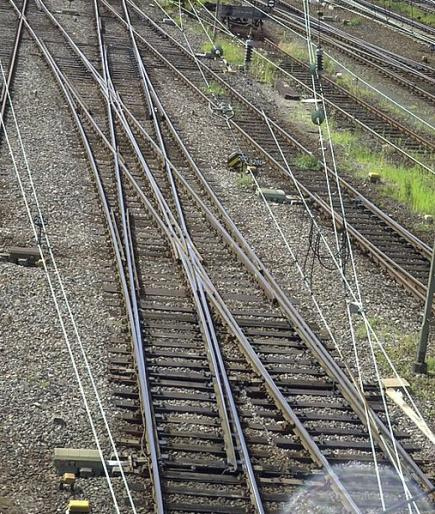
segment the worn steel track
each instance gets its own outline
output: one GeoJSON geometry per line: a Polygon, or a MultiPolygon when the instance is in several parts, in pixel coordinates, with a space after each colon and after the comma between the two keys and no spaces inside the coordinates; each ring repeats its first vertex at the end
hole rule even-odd
{"type": "MultiPolygon", "coordinates": [[[[105,84],[96,85],[87,65],[69,53],[39,12],[31,12],[28,20],[45,44],[33,34],[64,91],[89,158],[108,223],[134,342],[139,391],[134,386],[136,380],[124,341],[114,350],[118,355],[112,370],[119,388],[120,404],[133,412],[127,418],[135,447],[141,445],[140,410],[149,410],[152,417],[146,420],[148,454],[157,453],[157,468],[149,465],[155,488],[159,482],[164,508],[155,493],[157,510],[200,512],[261,512],[262,504],[267,512],[281,512],[294,487],[320,467],[325,469],[345,505],[356,511],[346,495],[351,491],[357,503],[368,505],[361,491],[346,484],[329,468],[332,462],[369,461],[370,447],[364,426],[363,405],[328,350],[304,324],[228,219],[200,176],[198,171],[167,117],[160,131],[176,182],[176,196],[157,144],[159,131],[149,118],[149,105],[139,100],[143,84],[127,37],[116,29],[108,11],[103,17],[108,61],[100,69],[108,71],[118,92],[124,92],[123,117],[114,97],[108,102],[100,93],[105,84]],[[204,284],[218,345],[213,356],[224,355],[225,365],[216,369],[211,360],[188,269],[204,284]],[[229,394],[233,395],[238,414],[231,413],[231,438],[237,441],[235,470],[224,422],[225,412],[229,413],[229,394]],[[216,386],[217,374],[231,383],[221,406],[216,386]],[[260,502],[253,499],[253,479],[249,477],[249,463],[253,464],[261,495],[260,502]],[[177,221],[176,197],[184,218],[185,234],[177,221]],[[248,463],[241,447],[241,437],[248,442],[250,458],[248,463]],[[195,192],[205,190],[208,196],[206,205],[195,192]],[[111,141],[118,144],[118,152],[110,153],[111,141]],[[277,466],[278,454],[287,462],[277,466]],[[235,241],[226,230],[236,233],[235,241]],[[219,220],[223,215],[226,229],[219,220]],[[134,319],[139,313],[139,325],[134,319]],[[185,251],[190,244],[192,253],[185,251]]],[[[379,411],[379,398],[374,388],[367,387],[372,408],[379,411]]],[[[328,491],[319,498],[325,509],[334,500],[328,491]]],[[[419,476],[419,471],[404,452],[402,459],[419,476]]],[[[379,438],[378,456],[381,462],[385,459],[380,450],[384,445],[379,438]]],[[[374,416],[375,433],[384,431],[374,416]]],[[[90,50],[96,58],[98,46],[90,50]]],[[[162,109],[155,97],[155,108],[162,109]]],[[[405,441],[409,451],[415,450],[405,441]]]]}
{"type": "MultiPolygon", "coordinates": [[[[345,205],[349,224],[348,229],[364,250],[391,273],[393,277],[420,298],[424,298],[429,268],[430,248],[386,215],[344,180],[340,179],[340,184],[345,193],[345,205]]],[[[204,71],[210,80],[215,80],[225,89],[237,115],[231,122],[234,128],[240,132],[246,140],[274,166],[275,174],[266,178],[269,184],[292,191],[292,184],[288,177],[287,171],[264,119],[263,114],[217,73],[202,64],[204,71]]],[[[192,57],[174,40],[165,34],[145,14],[136,10],[135,26],[139,36],[139,42],[160,60],[161,65],[171,69],[174,75],[179,77],[203,99],[209,101],[202,92],[202,77],[192,57]],[[159,45],[166,45],[166,53],[158,50],[159,45]]],[[[285,152],[286,157],[304,192],[326,213],[331,213],[326,200],[326,185],[316,170],[302,170],[297,167],[297,157],[301,151],[308,151],[285,130],[272,122],[277,137],[285,152]]],[[[335,215],[338,221],[343,221],[336,210],[335,215]]]]}
{"type": "MultiPolygon", "coordinates": [[[[6,116],[7,98],[6,91],[12,88],[15,75],[19,49],[22,38],[23,30],[23,26],[22,19],[17,18],[11,10],[6,8],[2,4],[0,7],[0,25],[1,29],[0,36],[0,59],[5,77],[5,83],[3,77],[0,71],[0,79],[2,85],[0,89],[0,142],[3,136],[2,127],[2,122],[6,116]]],[[[23,0],[17,3],[17,7],[22,13],[26,13],[28,0],[23,0]]]]}
{"type": "MultiPolygon", "coordinates": [[[[373,68],[379,73],[390,79],[393,83],[401,86],[433,104],[435,100],[435,70],[429,66],[422,63],[415,62],[381,48],[371,45],[332,26],[325,22],[319,22],[312,20],[312,31],[316,38],[320,26],[322,44],[335,50],[360,63],[373,68]]],[[[300,34],[305,35],[304,12],[284,0],[281,0],[269,19],[274,20],[300,34]]],[[[265,6],[265,2],[258,2],[258,6],[265,6]]]]}

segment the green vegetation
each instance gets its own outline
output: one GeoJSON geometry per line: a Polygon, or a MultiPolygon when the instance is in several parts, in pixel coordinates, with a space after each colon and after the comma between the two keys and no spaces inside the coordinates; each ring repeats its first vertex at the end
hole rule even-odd
{"type": "MultiPolygon", "coordinates": [[[[298,60],[308,63],[309,59],[307,45],[302,42],[303,41],[295,40],[288,41],[282,40],[279,44],[279,46],[282,50],[298,60]]],[[[328,73],[332,74],[336,72],[336,67],[334,62],[326,56],[324,56],[324,70],[328,73]]]]}
{"type": "MultiPolygon", "coordinates": [[[[431,26],[435,26],[435,14],[429,13],[409,3],[404,1],[399,1],[390,1],[386,7],[403,15],[409,18],[411,18],[420,22],[431,26]]],[[[381,6],[381,7],[385,7],[385,3],[384,0],[375,0],[375,3],[381,6]]]]}
{"type": "Polygon", "coordinates": [[[240,187],[244,188],[248,188],[252,187],[253,183],[254,183],[252,178],[251,175],[244,173],[240,173],[237,179],[237,185],[240,187]]]}
{"type": "MultiPolygon", "coordinates": [[[[413,394],[423,400],[429,401],[431,411],[427,414],[435,415],[435,404],[431,401],[435,393],[435,382],[434,378],[435,366],[435,357],[431,356],[427,357],[428,371],[428,376],[415,375],[413,371],[413,363],[415,362],[419,337],[419,331],[406,331],[401,324],[397,324],[378,317],[368,318],[371,325],[390,360],[392,361],[399,375],[410,383],[413,394]]],[[[386,358],[381,350],[375,343],[375,354],[382,376],[385,378],[395,376],[386,358]]],[[[364,323],[362,320],[356,330],[356,334],[359,340],[359,346],[362,352],[365,344],[368,344],[364,323]]]]}
{"type": "Polygon", "coordinates": [[[353,27],[357,27],[361,25],[362,23],[362,22],[360,18],[352,17],[348,22],[348,26],[353,27]]]}
{"type": "Polygon", "coordinates": [[[353,95],[363,99],[370,100],[378,100],[378,95],[361,83],[355,78],[349,75],[344,74],[336,79],[337,84],[343,87],[349,91],[353,95]]]}
{"type": "Polygon", "coordinates": [[[321,164],[319,160],[313,155],[305,154],[301,154],[296,158],[295,163],[298,167],[299,168],[305,170],[320,170],[321,168],[321,164]]]}
{"type": "MultiPolygon", "coordinates": [[[[236,65],[243,64],[244,60],[244,48],[234,43],[228,41],[224,41],[221,37],[220,39],[216,41],[216,45],[222,46],[223,52],[223,57],[226,59],[228,63],[236,65]]],[[[202,51],[206,53],[211,52],[213,45],[209,42],[202,44],[202,51]]]]}
{"type": "Polygon", "coordinates": [[[208,93],[213,94],[219,96],[221,96],[225,94],[225,90],[223,88],[219,83],[212,81],[211,83],[210,81],[208,88],[204,88],[208,93]]]}
{"type": "Polygon", "coordinates": [[[362,142],[361,133],[344,130],[336,130],[331,125],[331,136],[333,144],[339,146],[344,157],[346,168],[365,179],[369,173],[374,172],[380,175],[382,183],[380,187],[384,194],[391,197],[408,206],[413,211],[419,214],[428,214],[435,215],[435,180],[428,172],[417,166],[407,167],[392,163],[388,159],[387,152],[375,152],[362,142]]]}
{"type": "Polygon", "coordinates": [[[260,81],[270,85],[273,85],[275,81],[277,71],[276,67],[260,55],[258,54],[253,54],[252,64],[250,70],[252,75],[260,81]]]}
{"type": "Polygon", "coordinates": [[[279,47],[285,52],[289,54],[297,59],[301,61],[307,62],[309,61],[307,45],[298,40],[294,40],[288,41],[283,40],[279,43],[279,47]]]}
{"type": "Polygon", "coordinates": [[[180,24],[178,13],[179,13],[179,8],[177,3],[171,0],[157,0],[158,3],[165,11],[170,17],[174,18],[178,25],[179,24],[180,24]]]}

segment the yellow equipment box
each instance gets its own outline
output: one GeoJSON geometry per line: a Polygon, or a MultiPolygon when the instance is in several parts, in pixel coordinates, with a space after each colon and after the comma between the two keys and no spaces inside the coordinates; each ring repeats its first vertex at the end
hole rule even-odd
{"type": "Polygon", "coordinates": [[[68,512],[71,513],[89,513],[90,511],[90,505],[88,500],[70,500],[68,506],[68,512]]]}
{"type": "Polygon", "coordinates": [[[67,485],[70,485],[74,483],[76,478],[74,473],[64,473],[62,478],[62,482],[67,485]]]}

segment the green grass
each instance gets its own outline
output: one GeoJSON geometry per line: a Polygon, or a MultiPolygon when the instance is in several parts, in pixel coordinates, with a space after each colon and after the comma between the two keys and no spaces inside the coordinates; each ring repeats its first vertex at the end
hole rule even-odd
{"type": "Polygon", "coordinates": [[[301,154],[296,158],[295,163],[300,169],[307,170],[320,170],[321,168],[321,164],[320,162],[315,156],[307,154],[301,154]]]}
{"type": "MultiPolygon", "coordinates": [[[[221,39],[216,41],[216,45],[220,45],[223,50],[223,56],[227,61],[228,63],[236,65],[243,64],[244,60],[244,48],[234,43],[225,41],[221,39]]],[[[206,42],[201,46],[202,51],[206,53],[212,50],[213,46],[210,42],[206,42]]]]}
{"type": "Polygon", "coordinates": [[[178,15],[179,11],[178,4],[174,2],[171,0],[157,0],[158,4],[164,9],[167,14],[173,18],[174,18],[178,25],[179,24],[180,24],[178,15]]]}
{"type": "Polygon", "coordinates": [[[224,89],[219,83],[212,81],[211,83],[210,81],[208,88],[204,88],[206,92],[219,96],[223,96],[225,94],[225,90],[224,89]]]}
{"type": "Polygon", "coordinates": [[[356,17],[349,19],[347,25],[351,27],[356,27],[361,26],[362,22],[360,18],[354,18],[356,17]]]}
{"type": "Polygon", "coordinates": [[[254,183],[252,178],[250,174],[240,173],[237,178],[237,185],[242,188],[247,188],[252,187],[253,183],[254,183]]]}
{"type": "Polygon", "coordinates": [[[352,94],[360,98],[367,100],[373,100],[378,101],[378,95],[370,90],[356,79],[349,75],[344,74],[343,76],[337,77],[336,82],[341,86],[348,90],[352,94]]]}
{"type": "MultiPolygon", "coordinates": [[[[428,376],[416,375],[413,371],[413,365],[416,359],[419,337],[419,331],[413,331],[405,330],[400,324],[396,324],[379,317],[373,317],[369,319],[371,325],[390,360],[392,361],[399,375],[410,383],[412,395],[426,401],[429,411],[427,413],[432,419],[435,414],[435,403],[432,401],[435,393],[435,357],[433,356],[433,348],[428,347],[432,355],[428,355],[426,362],[428,366],[428,376]]],[[[383,378],[393,377],[394,374],[386,358],[375,342],[375,355],[383,378]]],[[[361,321],[355,332],[358,338],[360,347],[365,345],[364,341],[367,341],[366,332],[363,321],[361,321]]]]}
{"type": "Polygon", "coordinates": [[[250,69],[252,75],[256,78],[262,82],[270,85],[274,84],[277,72],[277,68],[272,64],[258,54],[254,54],[253,57],[250,69]]]}
{"type": "MultiPolygon", "coordinates": [[[[303,41],[295,40],[288,41],[282,40],[279,44],[279,48],[290,55],[295,58],[306,63],[309,63],[309,57],[308,52],[307,45],[302,42],[303,41]]],[[[324,70],[328,73],[332,74],[336,72],[336,66],[334,62],[326,56],[324,56],[324,70]]]]}
{"type": "Polygon", "coordinates": [[[406,205],[413,211],[419,214],[429,214],[435,216],[435,180],[433,176],[418,166],[410,167],[401,166],[390,161],[386,153],[372,151],[367,145],[362,143],[359,132],[354,132],[337,130],[331,127],[332,144],[341,146],[341,151],[345,154],[346,167],[355,172],[364,179],[372,172],[379,174],[382,182],[381,186],[383,193],[406,205]]]}
{"type": "Polygon", "coordinates": [[[384,0],[375,0],[375,3],[380,6],[391,10],[420,22],[431,26],[435,26],[435,14],[429,13],[415,6],[412,6],[407,2],[391,0],[388,2],[384,2],[384,0]]]}
{"type": "Polygon", "coordinates": [[[282,40],[279,44],[279,47],[285,52],[289,54],[297,59],[301,61],[308,62],[309,59],[307,45],[297,40],[287,41],[282,40]]]}

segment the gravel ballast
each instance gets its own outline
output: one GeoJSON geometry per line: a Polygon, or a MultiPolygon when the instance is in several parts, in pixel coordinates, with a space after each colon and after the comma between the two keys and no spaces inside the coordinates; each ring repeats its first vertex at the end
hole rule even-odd
{"type": "MultiPolygon", "coordinates": [[[[53,448],[57,446],[94,447],[94,442],[79,393],[43,270],[39,268],[25,268],[0,262],[0,323],[3,328],[0,344],[0,371],[6,380],[2,382],[1,400],[2,422],[0,439],[3,465],[0,474],[0,495],[13,502],[18,513],[64,512],[68,493],[57,492],[58,479],[52,464],[53,448]]],[[[87,167],[66,108],[47,71],[31,45],[26,45],[16,83],[14,99],[42,209],[47,218],[49,235],[55,255],[111,427],[116,434],[117,427],[107,374],[109,341],[120,332],[123,323],[111,313],[103,291],[104,284],[114,280],[113,265],[107,258],[110,254],[104,235],[104,227],[87,167]],[[25,86],[31,80],[32,88],[25,86]]],[[[319,317],[313,314],[310,296],[305,291],[286,247],[275,228],[266,207],[250,188],[241,186],[237,176],[226,168],[226,159],[234,148],[234,142],[224,127],[194,96],[183,89],[179,83],[168,84],[162,99],[180,128],[180,135],[188,141],[194,155],[228,211],[244,235],[301,311],[312,321],[321,324],[319,317]]],[[[357,251],[356,261],[369,317],[386,319],[402,331],[416,332],[419,328],[421,305],[357,251]]],[[[0,165],[8,174],[0,179],[2,197],[0,233],[0,247],[33,245],[32,235],[5,143],[0,150],[0,165]]],[[[354,367],[353,351],[343,313],[345,297],[338,277],[315,262],[311,272],[313,289],[339,342],[346,360],[354,367]]],[[[270,205],[287,239],[302,262],[307,254],[310,223],[300,205],[270,205]]],[[[103,478],[79,482],[84,497],[91,499],[95,513],[113,512],[109,493],[103,478]]],[[[366,343],[361,341],[362,363],[367,380],[375,379],[366,343]]],[[[416,442],[425,447],[425,440],[417,430],[399,415],[396,423],[412,433],[416,442]]],[[[246,86],[252,94],[262,97],[262,90],[246,80],[246,86]]],[[[429,412],[430,400],[418,403],[424,413],[429,412]]],[[[333,243],[332,231],[324,226],[325,237],[333,243]]],[[[121,484],[115,480],[116,491],[125,499],[121,484]]],[[[105,453],[110,454],[107,437],[102,442],[105,453]]],[[[259,180],[266,185],[267,177],[261,170],[259,180]]],[[[102,432],[102,423],[97,414],[97,429],[102,432]]],[[[425,457],[430,456],[431,448],[426,444],[425,457]]],[[[20,172],[24,172],[23,160],[19,159],[20,172]]],[[[7,128],[13,133],[10,117],[7,128]]],[[[12,144],[17,147],[16,138],[11,136],[12,144]]]]}
{"type": "MultiPolygon", "coordinates": [[[[6,505],[14,505],[16,512],[30,514],[65,512],[70,493],[57,491],[59,480],[52,462],[55,447],[97,448],[92,433],[44,270],[39,267],[25,267],[0,261],[0,324],[2,328],[0,340],[0,372],[2,376],[0,391],[2,465],[0,472],[0,494],[6,505]]],[[[104,227],[92,182],[66,107],[41,59],[36,55],[34,45],[27,43],[22,47],[13,100],[29,164],[54,255],[110,428],[115,438],[118,430],[108,377],[108,347],[112,338],[120,333],[121,325],[109,308],[103,290],[104,284],[114,280],[113,265],[107,257],[111,255],[104,236],[104,227]]],[[[32,247],[35,243],[6,143],[2,143],[0,157],[1,168],[5,173],[0,180],[1,202],[0,246],[3,250],[11,246],[32,247]]],[[[64,317],[67,332],[89,402],[105,457],[110,458],[111,448],[76,338],[53,273],[53,263],[48,264],[64,317]]],[[[75,496],[90,499],[94,512],[103,513],[115,512],[105,478],[78,479],[75,496]]],[[[20,154],[12,116],[8,116],[8,133],[28,196],[30,192],[23,158],[20,154]]],[[[122,506],[126,495],[119,478],[115,478],[113,483],[122,506]]],[[[30,204],[33,217],[38,212],[33,200],[30,204]]]]}

